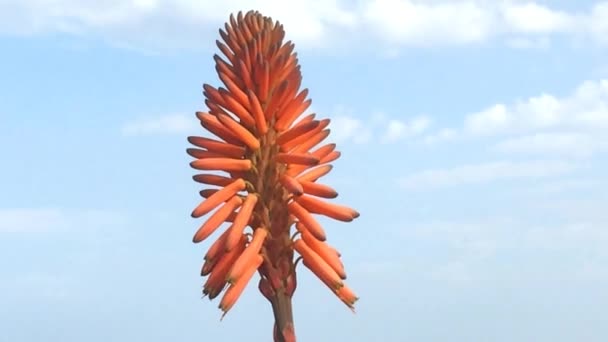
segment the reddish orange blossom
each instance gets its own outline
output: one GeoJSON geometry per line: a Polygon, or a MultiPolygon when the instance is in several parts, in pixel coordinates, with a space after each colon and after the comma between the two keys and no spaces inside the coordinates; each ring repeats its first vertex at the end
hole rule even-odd
{"type": "Polygon", "coordinates": [[[348,223],[360,215],[353,209],[326,201],[339,195],[334,189],[317,181],[332,170],[331,162],[341,156],[333,143],[318,146],[329,134],[329,119],[317,119],[315,114],[305,114],[311,104],[307,89],[300,90],[302,77],[293,42],[283,42],[285,32],[282,25],[254,11],[245,14],[231,15],[228,23],[219,32],[223,41],[215,41],[223,56],[215,55],[216,70],[224,86],[217,88],[205,83],[203,90],[208,111],[195,113],[201,124],[215,138],[187,137],[193,147],[186,150],[194,159],[189,165],[203,173],[194,175],[193,180],[206,186],[200,193],[203,199],[191,213],[194,218],[209,215],[192,239],[196,243],[206,240],[225,224],[225,229],[210,246],[204,258],[201,275],[207,277],[203,290],[204,295],[212,299],[222,294],[219,306],[224,316],[234,305],[257,271],[260,277],[258,288],[271,303],[275,319],[274,334],[275,341],[295,341],[291,299],[296,288],[296,263],[294,252],[299,254],[303,265],[311,271],[352,310],[358,298],[345,284],[346,274],[338,251],[325,242],[327,234],[314,216],[321,215],[348,223]]]}

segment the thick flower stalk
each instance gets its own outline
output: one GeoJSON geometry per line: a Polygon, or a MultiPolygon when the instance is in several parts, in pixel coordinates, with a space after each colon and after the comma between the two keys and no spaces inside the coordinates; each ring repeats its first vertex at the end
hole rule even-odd
{"type": "Polygon", "coordinates": [[[355,210],[326,201],[339,195],[334,189],[317,181],[332,170],[330,163],[341,156],[334,143],[320,145],[329,134],[329,119],[317,119],[315,114],[304,114],[311,104],[307,89],[300,90],[302,78],[293,42],[283,42],[285,32],[282,25],[256,12],[251,11],[244,15],[240,12],[219,32],[224,42],[216,42],[224,57],[215,54],[216,70],[225,87],[216,88],[205,83],[203,92],[208,112],[196,112],[201,125],[218,138],[189,137],[188,141],[195,146],[186,151],[195,159],[190,166],[203,172],[193,177],[195,181],[210,186],[199,192],[204,199],[192,212],[194,219],[208,215],[192,240],[197,243],[207,239],[225,222],[227,227],[210,246],[204,258],[201,274],[207,278],[202,292],[211,299],[222,294],[219,306],[225,315],[234,305],[256,272],[260,275],[259,290],[271,302],[275,318],[274,341],[295,341],[291,302],[296,286],[296,263],[294,251],[300,255],[303,265],[311,271],[352,310],[357,297],[344,283],[346,274],[338,251],[327,244],[324,230],[314,216],[323,215],[347,223],[360,216],[355,210]]]}

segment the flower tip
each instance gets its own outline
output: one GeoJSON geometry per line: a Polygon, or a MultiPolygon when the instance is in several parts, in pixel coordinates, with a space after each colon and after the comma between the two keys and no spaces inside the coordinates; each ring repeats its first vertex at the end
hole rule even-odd
{"type": "Polygon", "coordinates": [[[228,311],[224,311],[220,305],[219,307],[223,312],[220,318],[220,322],[222,322],[225,316],[227,315],[228,311]]]}

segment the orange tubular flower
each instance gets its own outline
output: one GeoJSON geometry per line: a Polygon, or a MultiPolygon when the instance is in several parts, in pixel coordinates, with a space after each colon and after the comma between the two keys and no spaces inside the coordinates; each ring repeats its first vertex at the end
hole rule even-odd
{"type": "Polygon", "coordinates": [[[352,310],[357,297],[344,282],[346,276],[339,252],[325,242],[325,232],[314,215],[323,215],[346,223],[358,217],[359,213],[351,208],[327,202],[339,195],[332,187],[315,182],[333,169],[329,163],[340,157],[335,144],[318,145],[329,135],[329,119],[316,119],[314,114],[303,115],[311,104],[307,89],[299,90],[302,78],[293,42],[284,43],[284,26],[252,10],[246,14],[231,15],[229,22],[219,32],[223,42],[215,41],[224,58],[215,54],[216,70],[225,88],[204,84],[203,91],[209,111],[195,113],[201,125],[218,138],[187,137],[193,147],[186,150],[194,159],[190,164],[192,168],[207,171],[192,177],[196,182],[211,186],[199,192],[203,198],[191,214],[196,218],[209,215],[193,237],[195,243],[207,240],[223,223],[228,225],[206,253],[201,275],[207,277],[203,292],[212,299],[223,293],[220,306],[224,316],[236,302],[256,272],[260,275],[258,288],[271,303],[275,318],[274,341],[295,341],[291,302],[296,286],[296,265],[294,251],[300,254],[304,264],[352,310]],[[302,238],[291,234],[293,225],[302,238]],[[208,172],[226,172],[222,175],[208,172]]]}

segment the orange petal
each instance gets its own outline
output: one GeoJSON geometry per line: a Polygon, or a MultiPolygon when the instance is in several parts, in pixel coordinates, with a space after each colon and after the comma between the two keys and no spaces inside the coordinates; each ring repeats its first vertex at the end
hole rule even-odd
{"type": "Polygon", "coordinates": [[[217,259],[212,261],[208,260],[204,261],[200,274],[201,276],[205,276],[212,272],[214,268],[217,263],[217,259]]]}
{"type": "Polygon", "coordinates": [[[215,298],[220,293],[227,283],[226,276],[230,268],[245,248],[245,244],[247,239],[245,235],[241,235],[239,242],[232,251],[226,252],[222,255],[218,262],[209,276],[204,286],[203,293],[211,299],[215,298]]]}
{"type": "Polygon", "coordinates": [[[237,214],[238,213],[234,212],[230,214],[229,214],[227,218],[226,217],[225,222],[228,222],[233,223],[237,215],[237,214]]]}
{"type": "Polygon", "coordinates": [[[321,142],[328,137],[331,131],[330,129],[325,129],[315,133],[314,135],[309,136],[307,140],[303,142],[299,145],[293,149],[293,152],[301,152],[308,151],[312,148],[317,145],[321,142]]]}
{"type": "MultiPolygon", "coordinates": [[[[289,119],[285,116],[291,116],[293,110],[298,107],[305,102],[307,96],[309,91],[307,88],[304,89],[298,93],[298,88],[300,87],[295,87],[297,80],[293,81],[289,79],[287,79],[290,83],[289,91],[284,94],[281,102],[280,110],[277,114],[277,122],[275,126],[279,131],[283,131],[285,129],[290,126],[293,121],[286,125],[284,121],[289,119]]],[[[298,113],[293,119],[295,120],[299,115],[298,113]]],[[[290,72],[294,72],[291,69],[290,72]]]]}
{"type": "Polygon", "coordinates": [[[227,177],[211,174],[198,174],[193,176],[193,180],[199,183],[200,183],[219,186],[226,186],[234,181],[235,179],[227,177]]]}
{"type": "Polygon", "coordinates": [[[214,194],[219,190],[217,189],[206,189],[202,190],[198,193],[202,196],[200,197],[208,198],[212,195],[214,194]]]}
{"type": "Polygon", "coordinates": [[[315,129],[319,125],[319,121],[314,120],[314,121],[299,122],[298,124],[283,133],[277,138],[276,143],[282,145],[294,139],[315,129]]]}
{"type": "Polygon", "coordinates": [[[277,79],[280,80],[285,79],[289,79],[291,74],[295,71],[297,71],[298,75],[300,73],[300,69],[298,64],[297,53],[293,53],[293,54],[286,56],[282,59],[282,71],[278,74],[277,75],[277,79]]]}
{"type": "Polygon", "coordinates": [[[239,30],[243,33],[245,41],[250,41],[253,39],[253,35],[250,30],[248,26],[247,27],[245,19],[243,16],[241,11],[239,11],[239,15],[238,16],[237,21],[241,30],[239,30]]]}
{"type": "Polygon", "coordinates": [[[186,151],[189,155],[197,159],[212,158],[224,157],[224,155],[215,152],[211,152],[206,150],[192,148],[188,148],[186,151]]]}
{"type": "MultiPolygon", "coordinates": [[[[228,25],[224,25],[226,26],[226,31],[225,31],[221,29],[220,28],[219,33],[221,37],[233,53],[235,53],[239,50],[238,46],[235,41],[231,39],[230,35],[230,31],[232,30],[228,25]]],[[[227,57],[231,53],[225,53],[227,57]]],[[[233,63],[235,61],[231,60],[231,63],[233,63]]]]}
{"type": "Polygon", "coordinates": [[[235,136],[253,150],[259,149],[260,145],[260,141],[248,130],[236,121],[229,116],[222,114],[217,115],[219,121],[223,124],[235,134],[235,136]]]}
{"type": "Polygon", "coordinates": [[[247,171],[251,169],[252,165],[251,160],[247,159],[216,158],[208,158],[204,159],[199,159],[192,162],[190,164],[192,168],[200,170],[208,170],[231,171],[247,171]]]}
{"type": "Polygon", "coordinates": [[[249,108],[248,98],[246,94],[239,87],[233,79],[223,72],[218,72],[219,77],[226,86],[231,94],[237,102],[245,108],[249,108]]]}
{"type": "Polygon", "coordinates": [[[256,123],[257,128],[261,134],[266,134],[268,130],[268,125],[267,127],[265,116],[260,102],[255,94],[252,90],[248,90],[248,95],[249,103],[251,107],[253,116],[256,123]]]}
{"type": "Polygon", "coordinates": [[[319,163],[321,163],[323,164],[331,162],[337,159],[341,156],[341,153],[338,151],[333,151],[329,153],[329,154],[322,158],[321,159],[319,163]]]}
{"type": "MultiPolygon", "coordinates": [[[[293,149],[292,152],[300,152],[307,151],[329,135],[329,130],[323,130],[320,135],[315,135],[315,137],[293,149]]],[[[319,148],[310,154],[320,159],[319,165],[320,164],[322,159],[324,163],[328,163],[323,159],[335,149],[336,145],[332,143],[333,144],[327,144],[319,148]]],[[[287,174],[292,175],[296,175],[300,173],[309,168],[309,166],[297,165],[291,165],[288,167],[287,174]]]]}
{"type": "Polygon", "coordinates": [[[316,183],[308,181],[306,182],[300,182],[301,185],[304,192],[310,195],[326,198],[335,198],[339,195],[334,189],[326,185],[316,183]]]}
{"type": "MultiPolygon", "coordinates": [[[[225,101],[226,105],[224,107],[240,119],[242,124],[247,127],[254,127],[255,123],[253,118],[246,107],[235,99],[234,95],[222,88],[219,89],[220,94],[225,101]]],[[[248,105],[248,101],[247,103],[244,105],[248,105]]]]}
{"type": "Polygon", "coordinates": [[[204,257],[205,261],[216,262],[224,254],[225,250],[224,246],[226,238],[230,230],[225,230],[213,243],[208,250],[204,257]]]}
{"type": "Polygon", "coordinates": [[[288,204],[288,211],[298,219],[317,239],[324,242],[326,238],[324,230],[321,226],[308,211],[295,201],[288,204]]]}
{"type": "Polygon", "coordinates": [[[337,290],[344,285],[342,280],[336,272],[316,253],[301,239],[296,239],[293,244],[294,249],[302,256],[304,265],[312,271],[319,279],[332,288],[337,290]]]}
{"type": "Polygon", "coordinates": [[[354,306],[355,302],[359,300],[359,299],[356,295],[350,288],[345,285],[336,291],[337,296],[346,304],[349,308],[354,309],[354,306]]]}
{"type": "Polygon", "coordinates": [[[217,119],[217,117],[209,113],[197,112],[197,116],[201,121],[201,125],[206,128],[206,129],[220,138],[231,144],[238,145],[236,146],[243,144],[238,138],[217,119]]]}
{"type": "Polygon", "coordinates": [[[309,153],[281,153],[283,152],[277,154],[276,161],[280,163],[290,164],[307,165],[314,165],[318,164],[319,160],[317,157],[315,157],[309,153]]]}
{"type": "Polygon", "coordinates": [[[277,66],[286,64],[285,63],[284,61],[281,65],[281,63],[277,63],[280,58],[286,59],[293,51],[295,47],[295,44],[290,40],[281,45],[272,58],[270,59],[270,63],[275,63],[278,65],[277,66]]]}
{"type": "Polygon", "coordinates": [[[286,87],[284,91],[276,94],[276,103],[275,101],[276,108],[275,119],[278,119],[282,115],[282,110],[293,100],[299,88],[300,83],[298,78],[299,74],[297,70],[293,70],[289,77],[285,79],[286,87]]]}
{"type": "MultiPolygon", "coordinates": [[[[208,113],[211,114],[217,119],[216,116],[219,114],[232,115],[222,107],[213,102],[212,102],[207,99],[207,100],[204,101],[207,106],[209,109],[208,113]]],[[[236,144],[240,144],[241,143],[237,140],[236,144]]]]}
{"type": "Polygon", "coordinates": [[[355,218],[359,217],[359,213],[356,211],[348,207],[329,203],[318,199],[312,196],[307,195],[303,195],[296,198],[296,201],[300,204],[307,210],[312,213],[321,214],[341,221],[348,222],[352,221],[355,218]]]}
{"type": "Polygon", "coordinates": [[[193,242],[196,243],[201,242],[214,232],[225,220],[228,216],[231,213],[243,203],[240,197],[234,196],[229,200],[219,209],[212,215],[209,218],[199,229],[195,234],[193,238],[193,242]]]}
{"type": "Polygon", "coordinates": [[[275,125],[276,129],[279,131],[283,131],[289,127],[304,111],[310,107],[312,100],[310,99],[304,101],[300,101],[300,96],[305,96],[304,91],[289,104],[286,108],[282,110],[282,116],[278,120],[275,125]]]}
{"type": "Polygon", "coordinates": [[[299,145],[305,144],[312,146],[316,145],[320,141],[318,137],[320,135],[327,134],[326,135],[330,134],[328,129],[326,133],[322,133],[325,127],[329,125],[331,119],[324,119],[319,121],[319,125],[314,129],[288,142],[281,146],[281,151],[289,151],[296,148],[300,152],[307,152],[310,147],[306,149],[302,148],[299,148],[299,145]],[[315,141],[315,143],[311,145],[311,140],[315,141]]]}
{"type": "Polygon", "coordinates": [[[283,83],[279,84],[276,88],[271,91],[273,91],[272,96],[271,95],[269,101],[267,104],[264,112],[266,117],[267,121],[271,121],[275,117],[276,111],[278,108],[280,99],[284,93],[288,90],[288,82],[284,81],[283,83]]]}
{"type": "Polygon", "coordinates": [[[245,84],[246,88],[250,89],[254,89],[254,85],[253,84],[251,75],[249,71],[249,69],[243,60],[244,59],[239,59],[239,60],[236,66],[242,79],[245,84]]]}
{"type": "MultiPolygon", "coordinates": [[[[319,143],[323,140],[329,135],[330,131],[327,129],[316,134],[307,141],[301,144],[289,152],[296,153],[301,153],[307,151],[319,143]]],[[[290,175],[296,175],[311,167],[309,166],[299,165],[289,165],[287,172],[290,175]]],[[[321,156],[311,153],[314,156],[321,160],[321,156]]]]}
{"type": "MultiPolygon", "coordinates": [[[[293,124],[292,128],[298,125],[313,121],[314,120],[316,115],[315,113],[312,113],[300,118],[297,122],[293,124]]],[[[320,124],[320,121],[319,122],[320,124]]]]}
{"type": "Polygon", "coordinates": [[[250,243],[239,257],[235,262],[232,267],[228,274],[227,279],[229,283],[233,283],[242,276],[244,271],[249,268],[251,263],[255,262],[256,257],[259,253],[262,246],[268,234],[267,230],[263,228],[258,228],[254,230],[253,237],[250,243]]]}
{"type": "Polygon", "coordinates": [[[208,151],[224,155],[225,157],[236,158],[240,158],[244,156],[245,152],[245,147],[226,143],[202,137],[197,137],[191,136],[187,138],[189,142],[194,145],[208,150],[208,151]]]}
{"type": "MultiPolygon", "coordinates": [[[[304,227],[298,227],[298,231],[300,231],[302,238],[308,247],[309,247],[316,253],[338,274],[341,279],[346,279],[346,274],[342,263],[339,258],[331,247],[326,243],[318,240],[304,227]]],[[[302,225],[300,222],[296,225],[302,225]]]]}
{"type": "Polygon", "coordinates": [[[262,103],[266,103],[269,93],[269,81],[270,76],[269,65],[267,61],[264,61],[263,67],[263,71],[262,76],[259,80],[259,97],[262,103]]]}
{"type": "Polygon", "coordinates": [[[234,182],[218,191],[203,201],[196,207],[192,213],[192,217],[200,217],[206,214],[223,202],[224,202],[233,196],[238,192],[245,189],[245,181],[242,179],[238,179],[234,181],[234,182]]]}
{"type": "Polygon", "coordinates": [[[238,242],[240,237],[243,233],[244,228],[248,225],[252,215],[253,209],[254,209],[258,199],[258,196],[253,194],[248,194],[244,202],[236,216],[233,223],[229,229],[230,232],[226,240],[226,244],[225,246],[226,250],[231,250],[238,242]]]}
{"type": "MultiPolygon", "coordinates": [[[[235,59],[235,54],[231,51],[230,47],[224,44],[218,40],[216,40],[216,45],[220,50],[226,57],[230,62],[230,63],[234,63],[235,59]]],[[[214,59],[216,60],[216,67],[219,67],[220,62],[217,60],[222,58],[216,55],[217,59],[214,55],[214,59]]],[[[220,34],[222,37],[225,32],[224,32],[220,28],[220,34]]],[[[225,71],[225,66],[221,66],[220,68],[225,71]]],[[[223,64],[228,65],[228,64],[224,62],[223,64]]],[[[233,72],[233,70],[230,71],[233,72]]]]}
{"type": "Polygon", "coordinates": [[[311,181],[313,182],[317,180],[331,171],[333,167],[332,165],[327,165],[327,164],[312,169],[307,172],[296,177],[297,180],[301,182],[311,181]]]}
{"type": "Polygon", "coordinates": [[[281,175],[280,180],[281,184],[291,193],[298,196],[302,194],[303,193],[303,189],[301,184],[295,179],[286,174],[282,174],[284,175],[281,175]]]}
{"type": "Polygon", "coordinates": [[[333,151],[334,151],[336,147],[336,143],[329,143],[331,144],[327,144],[320,147],[316,150],[310,153],[317,157],[321,159],[322,159],[333,151]]]}
{"type": "Polygon", "coordinates": [[[257,255],[254,261],[249,266],[242,275],[236,282],[229,286],[224,295],[220,303],[219,307],[224,313],[222,317],[232,308],[257,270],[263,262],[263,256],[257,255]]]}
{"type": "Polygon", "coordinates": [[[220,90],[208,84],[203,84],[203,95],[211,102],[217,105],[227,109],[227,103],[225,99],[221,96],[220,90]]]}

